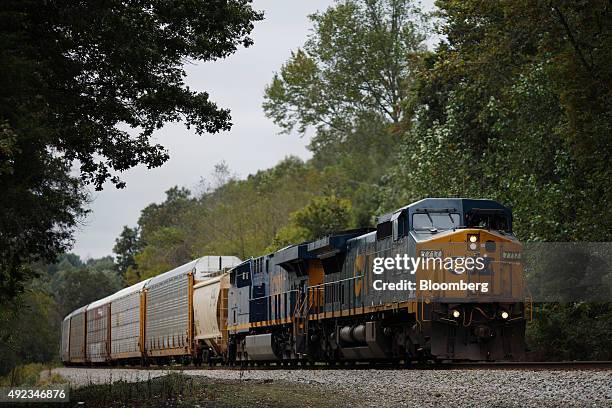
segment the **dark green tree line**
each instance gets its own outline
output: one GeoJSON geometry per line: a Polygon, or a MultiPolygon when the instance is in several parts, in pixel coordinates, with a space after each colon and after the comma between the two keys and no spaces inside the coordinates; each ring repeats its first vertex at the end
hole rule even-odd
{"type": "Polygon", "coordinates": [[[61,322],[66,315],[78,308],[117,291],[122,288],[122,277],[116,272],[114,260],[110,257],[88,260],[84,263],[77,255],[71,254],[60,255],[55,263],[48,265],[39,264],[32,265],[37,277],[27,282],[23,292],[8,300],[0,303],[0,376],[4,375],[17,365],[32,363],[46,363],[59,360],[59,348],[61,332],[61,322]]]}
{"type": "Polygon", "coordinates": [[[89,184],[100,190],[107,180],[119,187],[125,185],[117,174],[142,163],[150,168],[159,166],[169,158],[165,149],[151,141],[151,135],[166,122],[182,121],[198,133],[226,130],[231,126],[229,111],[218,107],[205,92],[196,92],[185,86],[184,60],[211,61],[228,56],[239,47],[253,44],[249,34],[262,15],[253,10],[248,0],[198,1],[163,1],[155,0],[128,2],[118,0],[81,2],[62,0],[6,0],[0,6],[0,184],[0,297],[7,297],[19,292],[30,270],[26,265],[37,260],[51,262],[58,253],[70,247],[73,227],[85,212],[85,185],[89,184]],[[73,164],[78,171],[71,174],[73,164]]]}
{"type": "Polygon", "coordinates": [[[408,108],[413,111],[413,119],[405,125],[406,130],[397,165],[389,174],[387,187],[381,194],[387,207],[426,196],[439,195],[463,195],[495,198],[514,208],[518,236],[525,240],[592,241],[609,240],[612,229],[612,211],[598,204],[612,197],[610,185],[610,134],[612,125],[610,91],[610,14],[606,1],[577,3],[530,1],[521,2],[439,1],[438,5],[444,39],[427,62],[414,86],[415,96],[408,108]],[[590,56],[587,65],[584,60],[585,55],[590,56]]]}

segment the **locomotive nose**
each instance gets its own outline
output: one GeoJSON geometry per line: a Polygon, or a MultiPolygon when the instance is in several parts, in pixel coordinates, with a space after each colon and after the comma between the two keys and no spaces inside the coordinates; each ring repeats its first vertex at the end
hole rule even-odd
{"type": "Polygon", "coordinates": [[[483,325],[481,325],[474,328],[474,333],[477,337],[482,338],[489,338],[494,337],[495,333],[493,329],[491,327],[483,325]]]}

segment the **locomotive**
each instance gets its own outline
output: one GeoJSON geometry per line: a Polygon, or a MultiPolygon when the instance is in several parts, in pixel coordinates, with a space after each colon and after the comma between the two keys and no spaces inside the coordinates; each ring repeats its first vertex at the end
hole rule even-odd
{"type": "Polygon", "coordinates": [[[135,285],[72,312],[63,320],[61,354],[64,364],[91,364],[136,362],[162,364],[174,361],[201,363],[245,364],[350,363],[360,361],[377,361],[409,364],[415,361],[452,361],[521,360],[524,356],[525,325],[530,316],[530,302],[524,295],[522,246],[512,232],[512,213],[508,208],[492,200],[453,198],[427,198],[378,217],[376,227],[338,232],[314,241],[298,243],[268,254],[243,261],[231,256],[207,256],[135,285]]]}

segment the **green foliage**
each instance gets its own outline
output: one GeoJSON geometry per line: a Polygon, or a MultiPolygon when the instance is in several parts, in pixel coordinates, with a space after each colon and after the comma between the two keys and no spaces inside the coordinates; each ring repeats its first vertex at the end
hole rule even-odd
{"type": "Polygon", "coordinates": [[[332,196],[328,197],[316,197],[311,200],[307,206],[291,214],[290,218],[293,224],[307,231],[307,239],[310,240],[322,237],[331,233],[347,229],[351,218],[351,203],[347,200],[332,196]]]}
{"type": "Polygon", "coordinates": [[[57,306],[62,317],[79,307],[92,302],[117,291],[122,288],[122,280],[117,274],[112,265],[107,269],[96,270],[95,264],[79,269],[74,269],[62,270],[56,274],[50,282],[52,290],[56,297],[57,306]]]}
{"type": "Polygon", "coordinates": [[[296,127],[303,134],[308,126],[337,131],[335,136],[341,139],[345,133],[350,132],[357,118],[376,112],[394,123],[398,123],[402,117],[401,103],[406,96],[406,82],[410,81],[414,66],[413,58],[423,51],[425,37],[420,23],[423,17],[412,1],[403,0],[354,1],[340,2],[324,11],[310,16],[314,29],[303,48],[295,51],[266,89],[266,98],[263,106],[268,116],[284,129],[288,131],[296,127]]]}
{"type": "MultiPolygon", "coordinates": [[[[10,301],[0,302],[0,375],[5,375],[16,366],[29,363],[46,363],[58,359],[58,351],[60,339],[60,324],[64,317],[73,310],[117,291],[122,288],[122,279],[117,273],[112,258],[91,259],[84,263],[75,254],[64,254],[52,265],[32,265],[38,277],[28,282],[24,292],[19,294],[10,301]]],[[[31,384],[34,374],[33,366],[18,369],[12,376],[20,378],[19,383],[31,384]]]]}
{"type": "Polygon", "coordinates": [[[610,80],[609,53],[610,33],[605,2],[596,2],[587,7],[580,3],[546,4],[538,1],[489,3],[474,1],[440,1],[441,33],[446,37],[421,73],[415,87],[416,97],[409,102],[415,118],[407,125],[396,168],[390,171],[381,194],[385,209],[426,196],[470,196],[494,198],[513,207],[518,235],[525,240],[608,240],[612,225],[612,210],[597,205],[600,199],[612,196],[609,180],[610,142],[610,80]],[[581,54],[591,55],[588,66],[583,64],[581,54]]]}
{"type": "Polygon", "coordinates": [[[380,179],[394,162],[396,147],[400,140],[399,123],[407,118],[406,103],[410,97],[410,89],[425,55],[427,19],[414,2],[406,0],[351,0],[337,3],[326,10],[310,16],[314,29],[302,48],[293,52],[291,57],[274,76],[265,91],[264,112],[286,132],[296,129],[303,134],[310,127],[317,129],[308,148],[315,154],[311,163],[334,182],[326,193],[352,200],[354,223],[362,226],[369,225],[378,206],[373,193],[380,179]]]}
{"type": "Polygon", "coordinates": [[[117,174],[139,164],[157,168],[169,158],[163,146],[151,142],[152,133],[166,122],[183,121],[200,133],[227,130],[231,127],[229,110],[217,108],[206,92],[194,92],[184,85],[184,61],[189,60],[211,61],[231,55],[239,45],[252,45],[250,35],[254,21],[262,20],[262,15],[254,10],[247,0],[210,1],[151,1],[129,2],[114,0],[98,2],[7,0],[0,7],[0,24],[3,28],[0,38],[0,89],[4,90],[0,104],[0,297],[10,297],[22,290],[22,284],[33,272],[25,266],[39,260],[50,262],[57,255],[70,247],[73,228],[85,213],[83,206],[87,199],[83,184],[90,183],[100,190],[107,179],[120,188],[124,185],[117,174]],[[78,169],[78,174],[71,172],[74,164],[78,169]],[[125,126],[132,128],[133,132],[124,131],[125,126]]]}
{"type": "Polygon", "coordinates": [[[113,251],[116,255],[115,261],[117,270],[121,276],[126,276],[128,269],[137,269],[137,265],[135,260],[135,256],[142,248],[142,242],[140,238],[140,232],[138,228],[131,228],[125,225],[120,235],[115,241],[115,246],[113,247],[113,251]]]}
{"type": "Polygon", "coordinates": [[[274,242],[266,249],[267,253],[289,245],[312,240],[323,237],[332,233],[348,229],[351,225],[351,212],[352,206],[349,200],[339,198],[333,196],[313,197],[305,207],[293,212],[289,216],[289,224],[283,227],[279,230],[274,238],[274,242]]]}
{"type": "Polygon", "coordinates": [[[564,303],[558,304],[548,303],[535,307],[534,321],[528,326],[527,335],[528,343],[532,346],[534,355],[533,359],[537,361],[580,360],[592,361],[597,360],[609,361],[612,356],[612,314],[612,305],[608,303],[564,303]]]}
{"type": "Polygon", "coordinates": [[[204,181],[197,196],[186,190],[175,188],[167,192],[167,199],[162,204],[151,204],[143,210],[137,227],[141,232],[138,240],[142,247],[134,256],[134,264],[127,269],[125,277],[129,284],[160,274],[202,255],[234,255],[244,259],[248,257],[263,254],[279,232],[287,223],[290,214],[308,204],[310,198],[327,189],[327,183],[316,169],[296,158],[289,157],[274,167],[249,176],[246,180],[238,180],[231,176],[226,165],[217,166],[212,187],[204,181]]]}
{"type": "Polygon", "coordinates": [[[9,386],[15,387],[16,386],[43,386],[53,384],[62,384],[67,382],[66,380],[57,374],[50,372],[55,365],[53,364],[30,363],[23,365],[17,366],[12,369],[10,373],[0,378],[0,386],[8,387],[9,386]]]}
{"type": "Polygon", "coordinates": [[[153,232],[152,230],[146,245],[142,250],[134,256],[134,264],[126,270],[125,277],[127,284],[133,284],[156,275],[170,270],[193,259],[189,242],[186,231],[178,227],[161,227],[153,232]]]}
{"type": "Polygon", "coordinates": [[[61,318],[55,308],[55,301],[52,295],[44,290],[38,290],[33,287],[29,287],[26,291],[13,299],[13,302],[0,304],[0,375],[6,375],[14,366],[27,362],[49,362],[56,356],[59,342],[58,329],[61,318]]]}

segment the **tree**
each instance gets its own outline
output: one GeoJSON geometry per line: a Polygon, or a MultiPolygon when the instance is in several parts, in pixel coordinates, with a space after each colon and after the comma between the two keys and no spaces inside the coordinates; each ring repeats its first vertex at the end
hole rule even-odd
{"type": "Polygon", "coordinates": [[[27,290],[15,297],[10,304],[0,304],[0,375],[6,375],[15,365],[33,362],[50,362],[57,354],[57,347],[59,340],[59,323],[61,319],[56,312],[54,297],[46,291],[41,290],[28,286],[27,290]]]}
{"type": "Polygon", "coordinates": [[[58,307],[59,313],[62,319],[73,310],[109,295],[121,289],[121,281],[112,274],[113,271],[97,271],[86,268],[76,270],[71,270],[61,271],[51,280],[51,287],[55,296],[58,307]]]}
{"type": "Polygon", "coordinates": [[[396,125],[403,118],[402,103],[406,96],[407,85],[413,73],[415,59],[425,48],[421,21],[423,17],[412,2],[405,0],[349,1],[338,4],[321,13],[309,16],[314,25],[314,32],[308,39],[303,48],[293,52],[290,59],[273,78],[272,83],[266,88],[264,110],[277,124],[287,131],[296,127],[303,134],[308,126],[315,126],[320,131],[338,131],[337,138],[352,130],[358,117],[375,112],[396,125]]]}
{"type": "Polygon", "coordinates": [[[27,282],[24,291],[11,299],[0,302],[0,375],[3,375],[17,365],[32,363],[47,363],[58,359],[58,355],[62,320],[69,313],[77,308],[115,292],[121,288],[121,281],[114,267],[113,259],[109,257],[93,259],[83,262],[77,255],[68,253],[60,256],[54,264],[37,264],[33,266],[37,273],[37,277],[27,282]]]}
{"type": "Polygon", "coordinates": [[[125,277],[128,268],[138,268],[134,258],[134,257],[142,248],[138,227],[131,228],[125,225],[120,235],[115,241],[115,246],[113,247],[113,251],[116,255],[116,267],[120,275],[125,277]]]}
{"type": "Polygon", "coordinates": [[[490,3],[477,1],[440,1],[441,33],[444,37],[435,54],[429,57],[415,84],[416,96],[407,109],[414,111],[413,120],[404,125],[405,133],[397,165],[386,178],[387,186],[381,194],[384,207],[389,208],[431,195],[491,197],[513,207],[518,234],[521,239],[572,241],[606,239],[600,231],[612,231],[612,210],[596,205],[603,197],[612,198],[609,161],[612,150],[609,140],[612,122],[609,86],[612,81],[612,71],[609,64],[610,18],[606,2],[572,3],[531,1],[490,3]],[[589,55],[587,66],[582,62],[584,55],[589,55]]]}
{"type": "Polygon", "coordinates": [[[9,0],[0,5],[0,24],[3,28],[0,38],[0,89],[0,192],[0,296],[9,296],[19,291],[28,271],[24,264],[39,259],[49,260],[71,245],[72,229],[85,212],[82,206],[86,199],[84,184],[89,183],[100,190],[107,179],[118,187],[125,185],[117,174],[141,163],[150,168],[159,166],[169,158],[162,145],[151,143],[151,135],[166,122],[183,120],[198,133],[226,130],[231,126],[229,111],[218,107],[205,92],[196,92],[185,86],[183,65],[186,60],[212,61],[230,55],[240,46],[252,45],[250,35],[254,21],[262,20],[262,14],[253,10],[248,0],[200,1],[179,0],[170,3],[154,0],[127,2],[116,0],[96,2],[9,0]],[[76,177],[71,174],[73,163],[80,171],[76,177]]]}
{"type": "Polygon", "coordinates": [[[315,197],[303,208],[291,214],[290,218],[296,226],[308,231],[308,239],[314,239],[322,237],[334,232],[338,232],[348,228],[350,225],[351,202],[347,200],[338,198],[334,196],[328,197],[315,197]]]}
{"type": "Polygon", "coordinates": [[[192,252],[190,243],[188,239],[189,235],[187,229],[179,227],[160,227],[156,230],[151,232],[147,241],[147,245],[143,247],[141,251],[134,255],[134,264],[127,269],[125,277],[128,284],[133,284],[143,280],[160,274],[190,261],[196,257],[192,252]]]}
{"type": "Polygon", "coordinates": [[[410,87],[425,54],[425,34],[427,30],[427,20],[413,1],[405,0],[349,0],[338,3],[324,11],[310,16],[314,30],[302,48],[295,51],[266,88],[263,107],[266,114],[286,132],[296,129],[303,134],[310,127],[317,129],[308,148],[314,152],[312,164],[320,170],[324,170],[341,180],[329,193],[355,202],[356,223],[367,226],[378,204],[372,195],[380,178],[394,162],[400,134],[397,130],[406,113],[404,107],[410,96],[410,87]]]}
{"type": "Polygon", "coordinates": [[[351,226],[351,204],[349,200],[338,198],[334,196],[313,197],[306,206],[290,214],[289,218],[290,220],[289,224],[279,230],[272,245],[267,250],[273,251],[288,245],[296,244],[302,242],[317,239],[333,233],[345,230],[351,226]]]}
{"type": "Polygon", "coordinates": [[[194,199],[190,190],[183,187],[174,186],[166,191],[166,199],[160,204],[153,203],[144,208],[138,221],[140,233],[140,239],[144,244],[150,239],[150,235],[154,233],[159,228],[176,226],[180,224],[184,214],[190,206],[194,203],[194,199]]]}
{"type": "Polygon", "coordinates": [[[140,248],[134,255],[134,264],[126,270],[125,279],[130,284],[166,271],[203,255],[234,255],[244,259],[265,253],[279,231],[288,224],[291,213],[307,205],[312,196],[317,196],[330,192],[329,185],[337,182],[335,177],[324,177],[312,166],[295,157],[288,157],[270,169],[260,171],[242,180],[237,179],[225,165],[216,166],[211,185],[204,179],[199,194],[193,195],[187,190],[176,188],[169,190],[165,202],[148,205],[142,212],[137,228],[141,232],[139,239],[140,248]]]}

